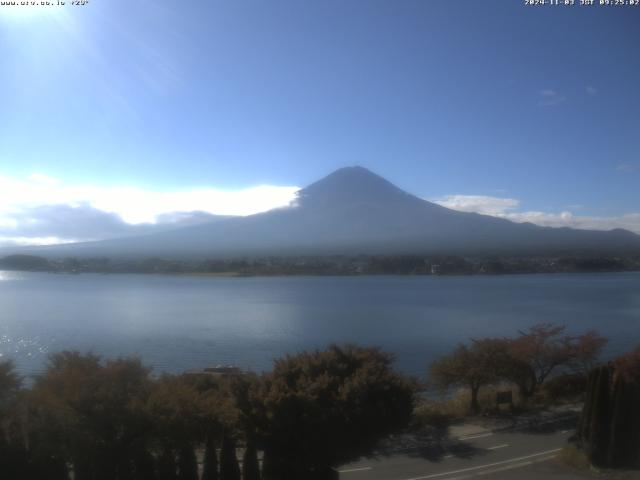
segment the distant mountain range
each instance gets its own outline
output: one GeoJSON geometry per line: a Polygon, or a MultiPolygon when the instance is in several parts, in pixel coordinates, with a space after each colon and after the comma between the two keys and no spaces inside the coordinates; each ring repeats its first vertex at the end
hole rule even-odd
{"type": "Polygon", "coordinates": [[[26,249],[22,252],[52,257],[107,257],[112,258],[157,257],[169,259],[226,258],[232,257],[346,254],[484,254],[517,255],[634,252],[640,251],[640,236],[626,230],[596,231],[543,227],[527,223],[516,223],[491,216],[455,211],[421,199],[400,189],[381,177],[362,167],[348,167],[337,171],[299,191],[296,201],[290,206],[244,217],[232,217],[188,227],[142,236],[26,249]]]}

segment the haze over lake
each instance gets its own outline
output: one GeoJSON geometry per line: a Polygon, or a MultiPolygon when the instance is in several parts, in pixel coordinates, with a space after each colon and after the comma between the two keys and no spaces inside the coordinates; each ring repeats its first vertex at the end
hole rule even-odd
{"type": "Polygon", "coordinates": [[[61,275],[34,273],[0,272],[0,355],[14,359],[21,374],[33,374],[42,369],[48,353],[66,349],[90,350],[107,356],[138,355],[156,371],[174,372],[224,363],[260,371],[271,368],[272,358],[304,349],[321,348],[332,342],[356,342],[363,345],[379,345],[397,355],[397,366],[404,372],[423,376],[427,363],[470,337],[511,335],[539,321],[566,324],[572,333],[595,328],[610,339],[607,355],[618,354],[640,342],[640,273],[437,277],[429,276],[306,277],[263,277],[235,278],[140,275],[61,275]]]}

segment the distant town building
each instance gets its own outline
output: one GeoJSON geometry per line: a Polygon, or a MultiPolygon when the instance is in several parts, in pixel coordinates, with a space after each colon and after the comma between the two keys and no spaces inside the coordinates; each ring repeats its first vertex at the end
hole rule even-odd
{"type": "Polygon", "coordinates": [[[199,370],[189,370],[184,373],[191,375],[206,375],[214,377],[224,377],[241,376],[247,374],[237,366],[229,365],[219,365],[212,367],[207,367],[203,369],[199,370]]]}

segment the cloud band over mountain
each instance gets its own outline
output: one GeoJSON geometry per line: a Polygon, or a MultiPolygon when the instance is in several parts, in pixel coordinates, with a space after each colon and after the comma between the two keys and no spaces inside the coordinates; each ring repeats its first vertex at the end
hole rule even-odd
{"type": "Polygon", "coordinates": [[[40,174],[34,174],[25,179],[18,179],[0,175],[0,245],[21,245],[62,243],[139,235],[210,221],[220,216],[248,215],[287,205],[299,188],[294,186],[277,186],[263,185],[237,190],[226,190],[211,188],[197,188],[175,191],[157,191],[128,186],[108,187],[89,185],[68,185],[56,179],[40,174]]]}
{"type": "Polygon", "coordinates": [[[519,211],[521,201],[516,199],[477,195],[451,195],[430,200],[435,203],[451,209],[467,212],[472,212],[504,218],[518,223],[529,222],[542,226],[555,227],[567,227],[580,229],[607,230],[620,228],[640,233],[640,213],[629,213],[617,216],[597,216],[579,215],[569,210],[563,210],[559,212],[529,211],[519,211]]]}
{"type": "MultiPolygon", "coordinates": [[[[69,185],[58,180],[41,174],[33,174],[24,180],[0,175],[0,246],[51,244],[143,235],[216,220],[222,216],[244,216],[286,206],[294,199],[299,187],[264,185],[238,190],[224,190],[213,188],[197,188],[175,191],[157,191],[136,187],[110,187],[86,185],[69,185]]],[[[454,210],[479,213],[507,219],[516,222],[529,222],[544,226],[605,230],[622,227],[640,234],[640,212],[608,217],[578,215],[568,209],[559,212],[525,211],[520,209],[521,203],[518,199],[479,195],[447,195],[430,201],[454,210]]]]}

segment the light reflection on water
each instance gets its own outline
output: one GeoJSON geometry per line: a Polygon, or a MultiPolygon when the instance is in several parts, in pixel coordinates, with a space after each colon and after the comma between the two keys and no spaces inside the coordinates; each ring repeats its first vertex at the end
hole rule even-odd
{"type": "Polygon", "coordinates": [[[14,280],[14,281],[20,278],[21,274],[20,272],[4,271],[0,270],[0,282],[5,281],[14,280]]]}
{"type": "Polygon", "coordinates": [[[40,339],[37,335],[30,338],[13,338],[6,334],[4,335],[0,335],[0,357],[10,358],[17,357],[32,357],[35,355],[42,355],[47,354],[49,350],[47,345],[43,345],[40,339]]]}
{"type": "Polygon", "coordinates": [[[49,353],[66,349],[90,350],[107,356],[138,355],[158,371],[179,371],[226,362],[259,371],[270,368],[273,358],[304,349],[321,348],[331,342],[353,342],[366,345],[379,345],[396,354],[398,367],[411,374],[424,375],[428,363],[468,337],[515,335],[518,330],[539,322],[565,323],[573,333],[595,328],[610,338],[609,354],[619,353],[640,340],[640,274],[560,275],[534,275],[491,277],[329,277],[209,278],[181,276],[123,275],[64,275],[0,272],[0,358],[13,358],[22,374],[40,372],[49,353]]]}

